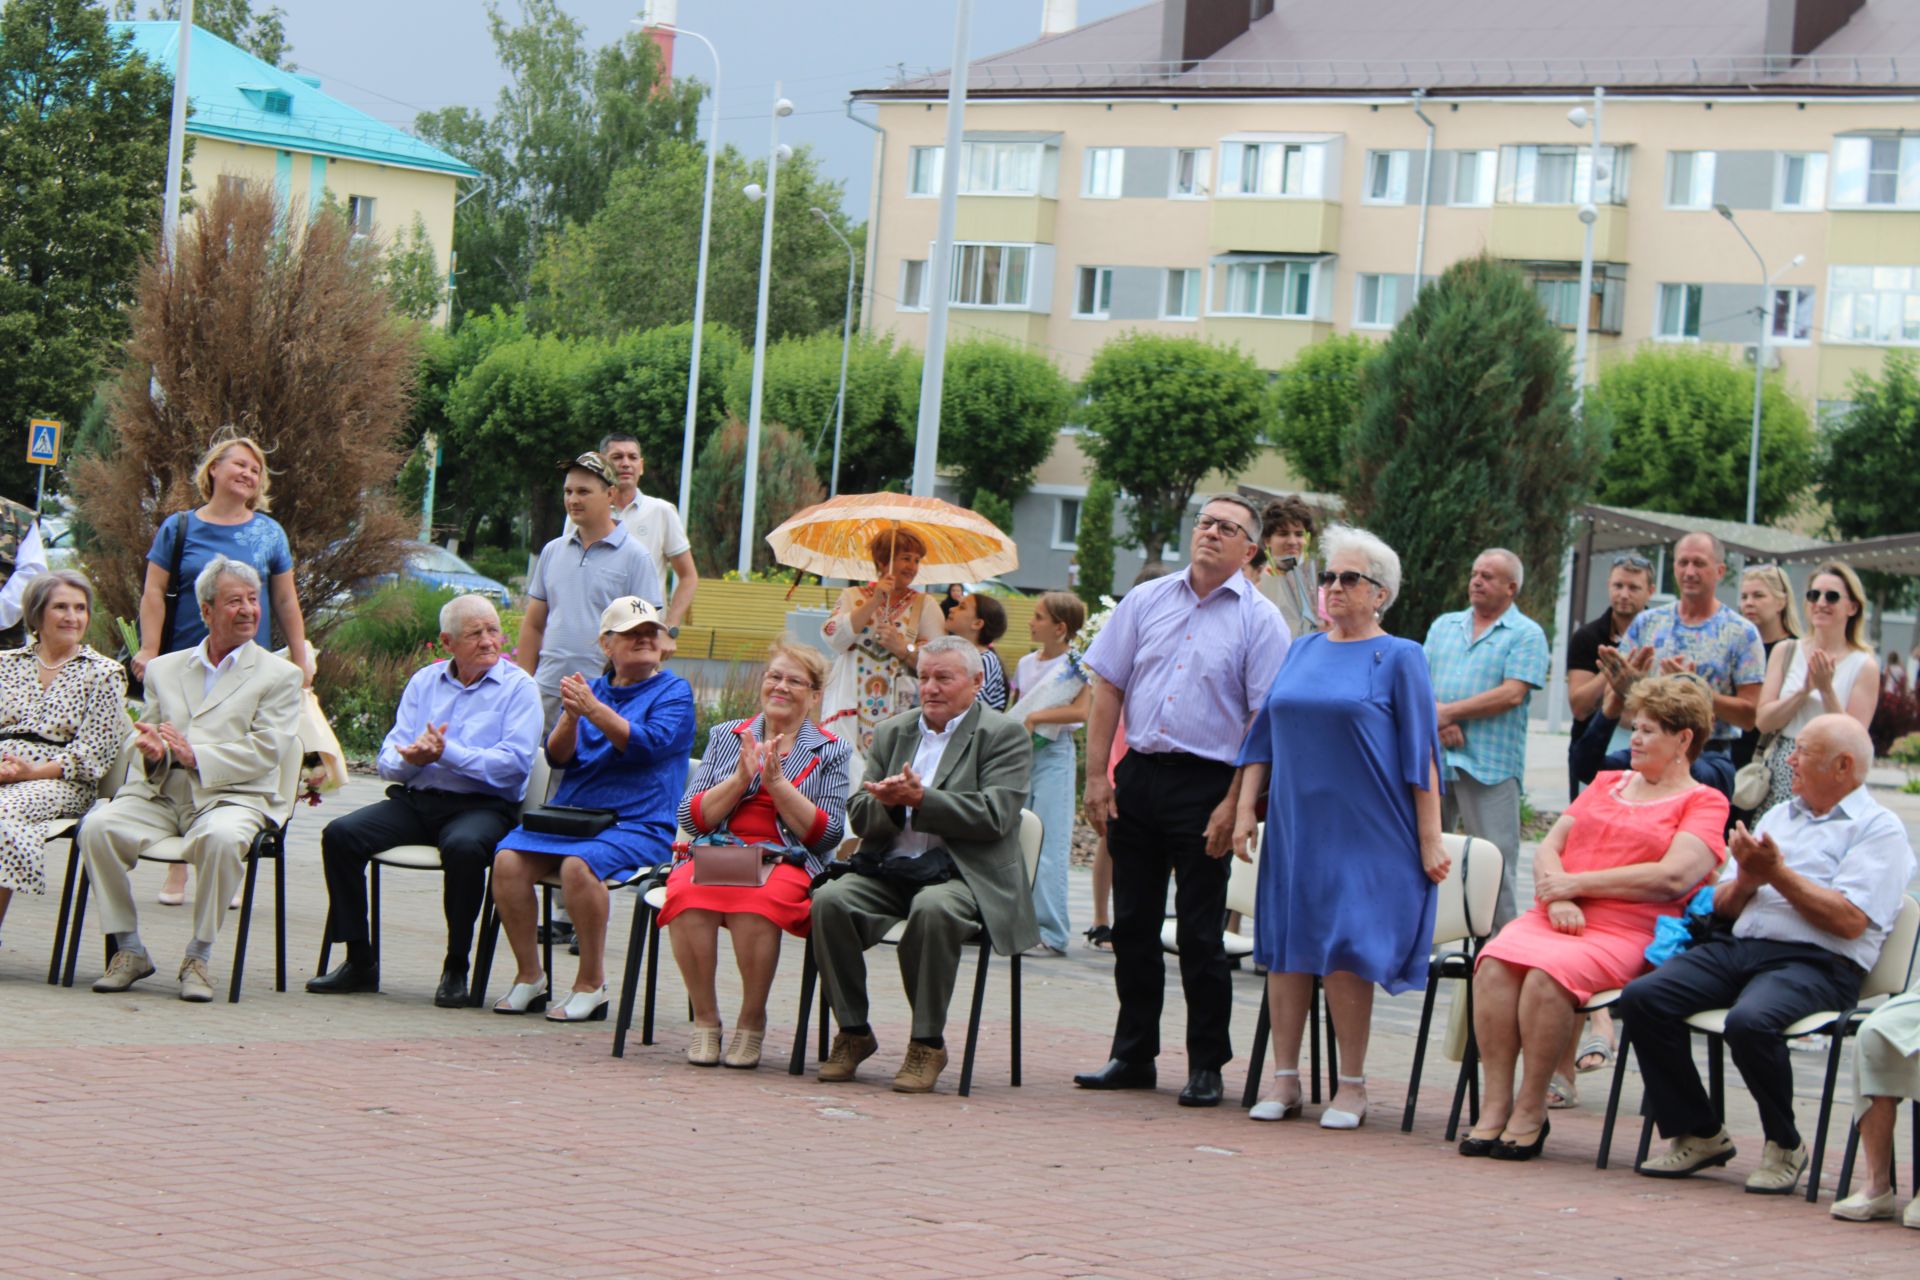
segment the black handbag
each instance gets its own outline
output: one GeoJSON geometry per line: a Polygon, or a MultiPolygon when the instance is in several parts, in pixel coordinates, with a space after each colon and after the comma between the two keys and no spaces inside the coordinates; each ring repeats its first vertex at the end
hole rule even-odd
{"type": "MultiPolygon", "coordinates": [[[[170,517],[162,525],[163,530],[167,522],[178,520],[180,524],[172,556],[168,583],[165,595],[165,610],[158,652],[164,654],[170,651],[182,589],[181,577],[187,532],[185,512],[170,517]]],[[[132,667],[132,654],[124,642],[114,656],[114,661],[123,667],[127,681],[127,698],[144,701],[143,680],[135,676],[132,667]]]]}
{"type": "Polygon", "coordinates": [[[575,838],[591,838],[614,826],[618,819],[617,811],[605,809],[549,805],[527,807],[521,814],[521,826],[529,832],[575,838]]]}

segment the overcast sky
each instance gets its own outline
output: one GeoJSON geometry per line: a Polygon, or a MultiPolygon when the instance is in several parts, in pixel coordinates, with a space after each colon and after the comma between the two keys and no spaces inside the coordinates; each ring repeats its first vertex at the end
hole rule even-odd
{"type": "MultiPolygon", "coordinates": [[[[851,90],[889,84],[900,62],[911,70],[947,66],[952,48],[954,0],[681,0],[679,23],[712,39],[725,63],[720,102],[722,140],[753,154],[765,154],[775,80],[797,110],[782,126],[782,141],[813,146],[828,177],[845,181],[848,212],[864,218],[870,182],[872,133],[844,118],[844,102],[851,90]]],[[[490,111],[503,80],[488,34],[485,0],[279,0],[299,70],[321,77],[328,93],[384,121],[407,127],[419,111],[458,104],[490,111]]],[[[1017,46],[1038,36],[1043,0],[975,0],[972,42],[975,57],[1017,46]]],[[[639,0],[562,0],[596,47],[618,38],[641,7],[639,0]]],[[[682,40],[676,52],[676,71],[712,83],[711,60],[696,41],[682,40]]],[[[1143,0],[1078,0],[1082,23],[1137,6],[1143,0]]],[[[501,0],[507,13],[518,12],[518,0],[501,0]]]]}

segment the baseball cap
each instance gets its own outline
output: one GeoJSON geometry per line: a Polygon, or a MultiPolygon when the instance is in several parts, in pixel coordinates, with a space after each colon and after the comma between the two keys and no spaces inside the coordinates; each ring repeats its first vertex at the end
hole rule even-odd
{"type": "Polygon", "coordinates": [[[650,625],[664,628],[664,622],[660,613],[651,603],[637,596],[616,598],[602,613],[599,630],[601,634],[631,631],[641,626],[650,625]]]}
{"type": "Polygon", "coordinates": [[[577,468],[585,470],[606,482],[610,487],[618,484],[618,478],[610,463],[598,452],[588,451],[569,461],[563,462],[556,468],[563,473],[577,468]]]}

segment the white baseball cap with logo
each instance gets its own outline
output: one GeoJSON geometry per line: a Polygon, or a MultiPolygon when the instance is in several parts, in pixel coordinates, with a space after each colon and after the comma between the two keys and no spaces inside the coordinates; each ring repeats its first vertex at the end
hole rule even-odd
{"type": "Polygon", "coordinates": [[[643,626],[653,626],[664,631],[665,627],[662,615],[651,603],[640,597],[630,596],[616,599],[604,610],[600,622],[600,634],[629,632],[643,626]]]}

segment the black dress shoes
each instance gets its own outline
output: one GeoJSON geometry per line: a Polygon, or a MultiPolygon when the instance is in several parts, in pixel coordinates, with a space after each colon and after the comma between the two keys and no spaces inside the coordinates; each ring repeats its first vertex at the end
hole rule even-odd
{"type": "Polygon", "coordinates": [[[1112,1059],[1102,1068],[1094,1072],[1074,1075],[1074,1082],[1078,1087],[1095,1090],[1154,1089],[1157,1083],[1157,1075],[1154,1063],[1131,1063],[1118,1059],[1112,1059]]]}
{"type": "Polygon", "coordinates": [[[377,965],[356,966],[350,962],[344,962],[326,974],[308,980],[304,987],[309,993],[322,994],[340,994],[377,992],[379,988],[379,973],[377,965]]]}
{"type": "Polygon", "coordinates": [[[450,969],[443,970],[434,999],[435,1007],[446,1008],[459,1008],[466,1007],[468,1003],[467,971],[463,969],[450,969]]]}
{"type": "Polygon", "coordinates": [[[1178,1097],[1179,1105],[1187,1107],[1212,1107],[1220,1105],[1223,1097],[1223,1085],[1221,1072],[1217,1070],[1202,1069],[1191,1072],[1187,1084],[1178,1097]]]}

